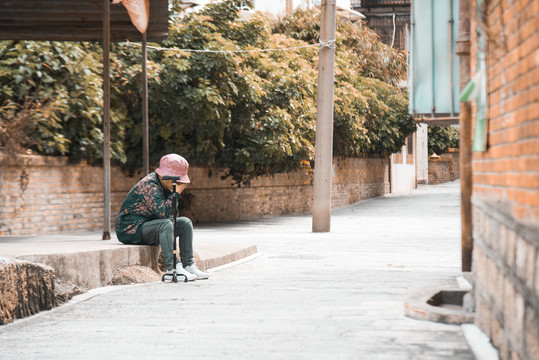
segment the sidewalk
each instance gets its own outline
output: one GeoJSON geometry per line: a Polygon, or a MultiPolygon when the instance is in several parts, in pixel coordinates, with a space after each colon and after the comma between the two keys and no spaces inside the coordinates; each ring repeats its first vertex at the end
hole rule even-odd
{"type": "Polygon", "coordinates": [[[176,357],[201,359],[475,359],[467,341],[465,327],[411,319],[405,316],[405,303],[411,295],[422,289],[458,286],[456,278],[460,276],[460,219],[459,182],[433,186],[423,186],[407,195],[393,195],[372,199],[333,212],[331,233],[311,233],[311,216],[289,216],[228,224],[215,224],[195,228],[195,239],[201,252],[205,244],[237,244],[244,248],[256,244],[258,253],[246,261],[214,269],[209,280],[175,284],[156,282],[136,286],[100,288],[80,300],[75,299],[56,309],[0,328],[0,345],[12,359],[25,359],[30,357],[62,359],[107,357],[118,359],[176,357]]]}
{"type": "MultiPolygon", "coordinates": [[[[112,233],[112,240],[101,240],[102,233],[79,233],[77,234],[47,235],[30,237],[26,236],[0,236],[0,260],[5,258],[5,262],[13,260],[20,260],[48,265],[54,269],[57,277],[81,287],[88,289],[104,286],[110,283],[116,270],[126,266],[139,265],[145,266],[155,269],[160,251],[158,246],[149,246],[127,245],[120,243],[112,233]]],[[[217,241],[210,236],[198,237],[195,233],[195,251],[200,257],[202,268],[207,269],[226,264],[256,253],[256,246],[253,242],[245,241],[217,241]]]]}

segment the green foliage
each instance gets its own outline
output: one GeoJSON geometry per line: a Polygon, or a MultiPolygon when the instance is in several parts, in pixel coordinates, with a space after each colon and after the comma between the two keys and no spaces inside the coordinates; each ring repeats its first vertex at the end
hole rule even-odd
{"type": "MultiPolygon", "coordinates": [[[[155,65],[150,84],[150,109],[152,129],[150,142],[152,147],[152,162],[156,162],[161,154],[174,151],[183,155],[195,164],[214,165],[229,169],[228,175],[237,182],[247,184],[253,177],[298,169],[303,160],[312,160],[314,138],[316,66],[312,61],[316,56],[316,48],[307,48],[297,52],[207,53],[179,53],[175,51],[151,52],[151,62],[155,65]]],[[[259,15],[245,22],[239,20],[236,4],[231,1],[209,5],[204,11],[189,16],[171,25],[169,37],[163,44],[170,48],[235,50],[242,49],[288,47],[306,44],[279,34],[272,34],[269,20],[259,15]]],[[[138,126],[128,132],[128,154],[138,154],[129,159],[130,166],[140,159],[140,131],[138,126]]],[[[133,106],[131,115],[135,118],[140,110],[133,106]]]]}
{"type": "MultiPolygon", "coordinates": [[[[150,77],[150,110],[152,161],[156,162],[161,154],[173,151],[183,154],[194,164],[215,165],[229,169],[228,175],[239,184],[248,184],[254,177],[299,169],[313,162],[315,137],[318,55],[316,46],[292,51],[236,53],[196,53],[169,51],[150,53],[155,72],[150,77]]],[[[338,27],[336,65],[334,153],[338,156],[358,156],[363,153],[385,153],[397,151],[404,143],[406,136],[416,129],[407,112],[407,94],[396,85],[406,76],[405,56],[380,43],[374,33],[361,25],[340,19],[338,27]]],[[[171,24],[169,36],[164,45],[169,48],[230,50],[262,48],[280,48],[309,45],[318,42],[318,12],[300,11],[276,24],[260,15],[244,20],[240,19],[237,8],[240,2],[227,1],[207,6],[203,11],[188,16],[171,24]]],[[[140,161],[140,126],[135,126],[128,133],[129,166],[140,161]]],[[[131,107],[130,116],[138,120],[139,108],[131,107]]]]}
{"type": "MultiPolygon", "coordinates": [[[[362,77],[374,78],[392,85],[397,85],[399,81],[406,79],[406,58],[403,53],[380,42],[377,34],[360,22],[353,23],[345,18],[338,17],[336,33],[336,74],[342,73],[347,74],[348,70],[362,77]]],[[[288,36],[310,43],[315,43],[319,41],[320,33],[320,10],[299,10],[287,16],[274,26],[274,32],[286,34],[288,36]]]]}
{"type": "Polygon", "coordinates": [[[62,112],[67,109],[65,100],[68,96],[68,91],[65,83],[68,77],[69,71],[73,71],[71,64],[69,69],[65,66],[70,56],[77,56],[73,50],[62,57],[57,56],[56,48],[51,44],[42,48],[38,43],[21,44],[11,41],[0,43],[0,145],[10,153],[20,152],[26,147],[35,146],[40,152],[49,153],[57,151],[61,153],[66,153],[69,141],[61,132],[62,112]]]}
{"type": "MultiPolygon", "coordinates": [[[[9,153],[22,152],[26,147],[43,154],[68,154],[75,160],[83,158],[93,161],[102,158],[102,77],[100,73],[100,56],[94,45],[82,43],[19,41],[2,41],[0,45],[0,143],[9,153]]],[[[113,158],[124,161],[125,157],[120,140],[112,141],[111,151],[113,158]]],[[[113,120],[113,125],[118,122],[113,120]]]]}
{"type": "MultiPolygon", "coordinates": [[[[228,175],[238,184],[248,184],[254,177],[310,167],[313,161],[316,118],[318,51],[317,46],[278,52],[202,53],[179,51],[173,49],[242,50],[304,46],[317,43],[319,36],[319,13],[315,11],[298,11],[277,23],[259,14],[245,20],[240,17],[238,7],[243,1],[228,1],[209,4],[204,10],[181,17],[171,16],[169,38],[161,45],[171,50],[149,51],[150,161],[155,164],[164,153],[174,152],[182,154],[193,164],[218,166],[229,170],[228,175]]],[[[12,126],[21,136],[17,141],[21,147],[30,147],[42,153],[66,154],[75,159],[84,158],[94,161],[102,157],[102,115],[101,47],[91,44],[40,42],[2,42],[0,49],[0,98],[2,121],[0,140],[4,147],[3,124],[29,118],[24,129],[12,126]]],[[[335,156],[352,157],[365,153],[387,153],[397,151],[416,126],[407,113],[407,93],[397,86],[406,76],[405,55],[380,43],[376,35],[363,25],[338,19],[336,44],[334,148],[335,156]]],[[[140,48],[127,44],[114,44],[111,53],[111,151],[113,158],[133,169],[142,167],[142,120],[140,48]]],[[[172,8],[180,12],[177,0],[173,0],[172,8]]]]}
{"type": "Polygon", "coordinates": [[[454,127],[444,127],[434,126],[428,125],[428,152],[430,156],[434,153],[440,155],[444,153],[450,148],[459,148],[459,132],[458,128],[454,127]]]}
{"type": "MultiPolygon", "coordinates": [[[[398,151],[404,144],[406,137],[417,128],[408,114],[407,103],[407,93],[397,85],[406,79],[406,60],[404,54],[381,43],[375,33],[360,23],[352,23],[345,19],[338,18],[336,36],[334,138],[334,155],[352,157],[365,153],[390,153],[398,151]]],[[[304,11],[300,10],[286,17],[274,26],[274,30],[295,38],[311,43],[318,41],[319,35],[319,11],[304,11]]]]}

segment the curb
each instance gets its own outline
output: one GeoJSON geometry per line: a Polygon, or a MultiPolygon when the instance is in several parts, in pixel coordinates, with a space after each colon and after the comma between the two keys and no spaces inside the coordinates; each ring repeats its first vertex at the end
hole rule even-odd
{"type": "Polygon", "coordinates": [[[253,255],[257,253],[257,245],[253,245],[243,248],[237,249],[237,250],[222,256],[220,256],[209,258],[205,258],[199,253],[201,257],[202,268],[206,270],[214,268],[228,264],[253,255]]]}
{"type": "Polygon", "coordinates": [[[417,293],[408,299],[405,303],[405,315],[416,320],[420,320],[459,325],[463,324],[474,323],[474,313],[469,313],[461,309],[447,308],[439,306],[435,306],[428,304],[443,292],[465,293],[469,291],[458,288],[428,288],[417,293]]]}
{"type": "Polygon", "coordinates": [[[67,281],[77,286],[87,289],[91,289],[104,286],[111,282],[116,271],[120,268],[133,265],[141,265],[156,270],[160,248],[157,246],[126,245],[125,247],[114,246],[114,248],[89,251],[84,251],[72,253],[48,254],[26,255],[18,256],[17,259],[23,260],[34,263],[39,263],[44,264],[53,268],[57,278],[67,281]]]}
{"type": "MultiPolygon", "coordinates": [[[[24,318],[37,312],[57,306],[75,295],[112,284],[115,275],[119,269],[137,265],[152,269],[159,275],[158,261],[161,251],[159,246],[137,245],[125,245],[117,243],[107,243],[91,250],[77,251],[64,248],[64,252],[43,254],[39,253],[20,255],[9,258],[0,258],[0,269],[5,272],[17,264],[23,264],[31,270],[17,271],[9,279],[3,298],[8,293],[13,293],[8,304],[2,303],[2,307],[13,311],[0,311],[0,324],[5,324],[17,319],[24,318]],[[40,282],[44,279],[43,271],[50,275],[47,291],[35,290],[37,285],[39,289],[43,287],[40,282]],[[21,280],[33,279],[31,284],[22,285],[21,280]],[[41,306],[47,299],[51,302],[41,306]],[[29,288],[20,288],[25,286],[29,288]]],[[[226,265],[257,254],[257,245],[216,242],[201,242],[198,249],[195,253],[195,258],[202,271],[226,265]]]]}

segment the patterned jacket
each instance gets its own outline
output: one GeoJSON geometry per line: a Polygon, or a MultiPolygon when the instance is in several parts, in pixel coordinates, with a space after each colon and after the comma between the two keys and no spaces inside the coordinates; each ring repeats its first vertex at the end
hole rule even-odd
{"type": "Polygon", "coordinates": [[[141,224],[151,220],[172,218],[173,212],[174,197],[178,198],[181,196],[168,190],[160,183],[157,173],[153,172],[142,179],[131,189],[123,203],[117,217],[116,224],[116,234],[118,238],[122,243],[131,244],[137,244],[141,242],[141,224]]]}

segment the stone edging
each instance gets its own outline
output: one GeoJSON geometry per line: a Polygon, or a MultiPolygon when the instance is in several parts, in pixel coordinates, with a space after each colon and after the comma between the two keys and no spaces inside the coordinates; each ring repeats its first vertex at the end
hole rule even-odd
{"type": "Polygon", "coordinates": [[[468,292],[459,288],[428,288],[418,292],[407,300],[405,303],[405,315],[416,320],[422,320],[450,324],[457,324],[474,323],[474,314],[465,312],[464,310],[457,310],[436,306],[429,305],[428,302],[433,296],[442,291],[468,292]]]}

